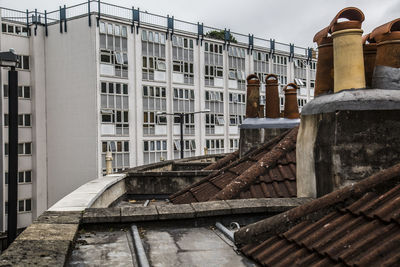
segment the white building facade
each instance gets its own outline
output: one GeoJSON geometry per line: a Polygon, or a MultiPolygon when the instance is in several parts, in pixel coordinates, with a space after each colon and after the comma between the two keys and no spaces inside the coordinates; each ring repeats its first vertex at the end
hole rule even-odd
{"type": "MultiPolygon", "coordinates": [[[[256,73],[263,81],[268,72],[277,74],[281,83],[280,90],[289,82],[295,82],[300,85],[298,100],[300,108],[313,98],[316,62],[311,56],[310,50],[241,34],[230,33],[238,42],[232,42],[207,38],[206,34],[214,29],[173,19],[94,1],[48,13],[23,12],[2,8],[1,13],[2,31],[0,35],[0,50],[6,51],[13,47],[21,58],[19,69],[19,111],[20,115],[19,142],[19,203],[18,226],[23,228],[50,206],[70,192],[93,178],[102,176],[105,170],[105,154],[107,150],[112,150],[114,171],[120,171],[127,168],[159,161],[179,158],[182,148],[186,157],[214,153],[235,152],[239,143],[239,127],[245,116],[247,74],[256,73]],[[180,128],[179,117],[159,113],[184,113],[184,148],[180,147],[180,128]],[[208,113],[194,113],[208,110],[208,113]]],[[[1,204],[2,231],[6,230],[7,186],[7,129],[8,95],[7,69],[1,68],[1,120],[3,127],[0,135],[2,159],[0,165],[2,176],[1,204]]],[[[261,101],[265,101],[265,88],[263,83],[261,93],[261,101]]],[[[284,104],[281,90],[281,109],[284,104]]]]}

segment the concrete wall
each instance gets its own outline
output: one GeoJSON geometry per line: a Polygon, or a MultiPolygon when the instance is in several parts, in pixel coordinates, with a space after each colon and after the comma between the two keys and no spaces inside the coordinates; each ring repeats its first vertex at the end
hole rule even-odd
{"type": "Polygon", "coordinates": [[[379,171],[390,167],[400,162],[400,92],[396,90],[370,89],[359,89],[344,91],[331,95],[320,96],[305,107],[301,118],[301,125],[297,141],[297,191],[299,197],[318,197],[324,195],[344,186],[355,183],[379,171]]]}
{"type": "Polygon", "coordinates": [[[68,21],[68,32],[60,34],[58,24],[49,27],[49,36],[46,40],[46,89],[47,97],[46,101],[47,111],[48,185],[48,205],[50,206],[73,190],[97,176],[98,172],[98,148],[97,129],[98,125],[97,98],[97,75],[96,71],[97,57],[95,50],[95,33],[96,27],[89,28],[87,24],[87,17],[68,21]]]}

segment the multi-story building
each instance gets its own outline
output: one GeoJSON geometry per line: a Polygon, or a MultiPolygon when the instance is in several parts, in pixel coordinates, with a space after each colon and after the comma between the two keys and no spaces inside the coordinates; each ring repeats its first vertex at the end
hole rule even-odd
{"type": "MultiPolygon", "coordinates": [[[[37,216],[62,197],[84,183],[102,175],[105,171],[105,155],[108,150],[112,151],[114,172],[130,167],[165,160],[178,158],[183,148],[185,157],[213,153],[231,152],[237,149],[239,136],[238,126],[244,120],[246,99],[246,78],[249,73],[257,73],[262,81],[267,73],[279,74],[281,103],[283,109],[283,88],[285,84],[295,81],[301,86],[298,95],[300,108],[312,98],[315,75],[315,59],[311,58],[310,50],[241,34],[229,33],[227,40],[207,39],[207,33],[215,29],[131,9],[94,1],[89,1],[80,5],[44,13],[1,9],[1,21],[0,50],[5,51],[13,47],[20,56],[19,73],[19,140],[19,227],[27,226],[37,216]],[[166,113],[184,113],[184,147],[180,145],[180,125],[179,116],[162,115],[166,113]],[[236,41],[228,41],[232,36],[236,41]]],[[[4,126],[0,134],[2,159],[0,165],[2,175],[0,196],[1,230],[6,230],[7,198],[7,109],[7,69],[1,68],[1,120],[4,126]]],[[[261,91],[261,99],[265,102],[265,87],[261,91]]]]}

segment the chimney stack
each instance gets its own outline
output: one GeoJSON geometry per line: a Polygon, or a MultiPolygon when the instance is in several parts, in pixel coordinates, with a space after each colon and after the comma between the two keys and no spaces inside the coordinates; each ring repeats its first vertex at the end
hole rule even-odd
{"type": "Polygon", "coordinates": [[[378,27],[371,32],[370,37],[374,39],[377,43],[376,59],[374,72],[372,80],[372,84],[373,88],[388,89],[400,89],[400,18],[399,18],[378,27]]]}
{"type": "Polygon", "coordinates": [[[318,54],[316,74],[314,94],[315,98],[316,97],[323,94],[328,94],[333,93],[334,83],[334,75],[333,52],[333,41],[332,37],[328,37],[329,27],[326,27],[319,32],[315,35],[313,41],[317,43],[318,47],[318,54]]]}
{"type": "MultiPolygon", "coordinates": [[[[379,171],[400,162],[400,90],[392,90],[400,88],[400,69],[399,19],[395,20],[376,29],[371,33],[369,39],[377,42],[377,49],[374,74],[372,80],[372,85],[379,84],[384,86],[378,89],[364,89],[365,81],[361,34],[361,23],[364,19],[362,12],[355,8],[344,8],[334,19],[329,27],[333,38],[334,60],[334,94],[320,95],[303,107],[301,117],[301,122],[297,138],[296,154],[297,162],[297,197],[319,197],[331,192],[343,186],[350,185],[379,171]],[[346,18],[350,21],[338,22],[338,18],[346,18]],[[344,90],[342,89],[361,88],[356,90],[344,90]]],[[[368,60],[373,60],[372,52],[363,47],[367,57],[372,56],[368,60]]],[[[368,68],[367,73],[371,70],[370,62],[365,62],[368,68]]]]}
{"type": "Polygon", "coordinates": [[[265,94],[266,104],[266,111],[265,113],[267,118],[279,118],[280,116],[280,107],[278,85],[278,77],[274,74],[270,74],[265,77],[266,90],[265,94]]]}
{"type": "Polygon", "coordinates": [[[289,112],[287,118],[280,118],[280,106],[278,86],[278,80],[276,75],[272,74],[267,75],[265,80],[266,86],[266,118],[263,118],[264,111],[263,106],[259,104],[259,88],[260,84],[258,78],[255,74],[250,74],[247,79],[247,94],[248,96],[246,110],[246,118],[240,128],[240,144],[239,149],[240,156],[242,156],[255,146],[262,144],[283,133],[289,129],[298,126],[300,120],[298,119],[297,92],[297,86],[292,84],[296,89],[288,89],[286,93],[286,101],[289,105],[287,109],[289,112]]]}
{"type": "Polygon", "coordinates": [[[247,92],[246,113],[246,118],[255,118],[259,117],[260,93],[260,82],[258,76],[254,74],[252,74],[247,77],[247,92]]]}
{"type": "Polygon", "coordinates": [[[334,57],[334,91],[335,93],[345,89],[360,88],[365,88],[365,78],[362,43],[362,34],[361,25],[364,20],[364,15],[361,10],[354,7],[350,7],[341,10],[332,21],[330,25],[330,32],[332,33],[334,57]],[[348,19],[348,21],[339,22],[338,19],[348,19]]]}
{"type": "Polygon", "coordinates": [[[368,35],[364,35],[362,39],[363,47],[364,66],[365,74],[366,88],[371,88],[372,84],[372,80],[373,72],[375,65],[376,54],[377,48],[377,46],[376,41],[370,38],[370,34],[366,34],[368,35]]]}
{"type": "Polygon", "coordinates": [[[284,118],[293,119],[297,119],[300,117],[299,112],[297,100],[297,92],[298,86],[294,83],[289,83],[284,89],[285,96],[284,117],[284,118]]]}

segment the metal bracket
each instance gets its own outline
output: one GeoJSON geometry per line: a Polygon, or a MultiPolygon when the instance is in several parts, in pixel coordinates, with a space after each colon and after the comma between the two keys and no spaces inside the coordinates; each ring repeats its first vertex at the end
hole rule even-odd
{"type": "Polygon", "coordinates": [[[289,43],[291,44],[289,44],[290,50],[289,60],[293,60],[294,56],[294,44],[289,43]]]}
{"type": "Polygon", "coordinates": [[[99,23],[101,12],[101,4],[100,0],[98,0],[98,10],[97,23],[97,27],[99,27],[99,23]]]}
{"type": "Polygon", "coordinates": [[[230,43],[230,36],[231,38],[230,30],[226,30],[226,27],[224,30],[224,49],[228,50],[230,43]]]}
{"type": "Polygon", "coordinates": [[[88,0],[88,24],[90,28],[92,24],[91,21],[91,17],[90,12],[91,14],[90,6],[91,0],[88,0]]]}
{"type": "Polygon", "coordinates": [[[172,41],[172,36],[174,33],[174,16],[170,17],[169,16],[168,14],[167,17],[167,27],[166,38],[167,40],[170,32],[170,37],[172,41]],[[171,29],[171,33],[170,31],[171,29]]]}
{"type": "Polygon", "coordinates": [[[254,48],[254,35],[250,35],[249,33],[248,37],[249,37],[248,46],[247,53],[251,55],[254,48]]]}
{"type": "Polygon", "coordinates": [[[274,39],[270,39],[270,57],[275,54],[275,41],[274,39]]]}
{"type": "Polygon", "coordinates": [[[202,22],[201,25],[198,21],[197,25],[198,27],[198,31],[196,43],[198,45],[200,40],[200,46],[202,46],[202,43],[204,39],[204,25],[202,22]]]}
{"type": "Polygon", "coordinates": [[[133,6],[132,9],[132,19],[131,32],[132,34],[135,26],[135,22],[137,22],[136,30],[136,34],[140,33],[139,32],[140,22],[140,14],[139,7],[136,11],[133,6]]]}

